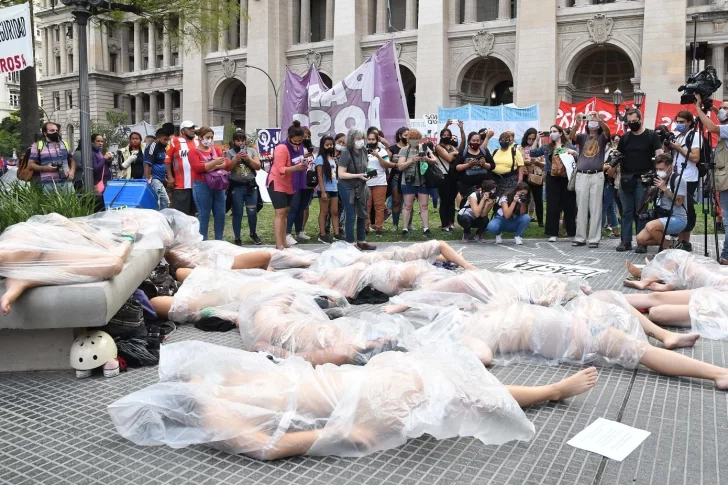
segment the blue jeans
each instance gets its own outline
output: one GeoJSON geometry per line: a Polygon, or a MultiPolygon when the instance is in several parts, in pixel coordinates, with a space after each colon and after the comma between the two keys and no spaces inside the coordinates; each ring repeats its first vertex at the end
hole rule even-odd
{"type": "Polygon", "coordinates": [[[494,234],[499,235],[503,232],[514,232],[516,237],[520,237],[524,234],[530,223],[531,219],[528,214],[524,214],[510,219],[506,219],[499,215],[496,215],[495,218],[490,221],[487,226],[487,231],[494,234]]]}
{"type": "Polygon", "coordinates": [[[313,193],[313,189],[300,189],[294,193],[287,220],[287,234],[291,234],[291,231],[295,224],[296,235],[297,234],[303,231],[303,223],[304,213],[309,204],[312,199],[313,193]]]}
{"type": "Polygon", "coordinates": [[[245,204],[249,226],[249,231],[250,235],[256,234],[257,224],[257,212],[256,208],[259,195],[257,185],[254,184],[250,186],[240,185],[234,185],[231,190],[232,206],[232,223],[234,235],[236,240],[241,240],[241,230],[243,214],[243,207],[245,204]]]}
{"type": "Polygon", "coordinates": [[[158,200],[158,209],[161,210],[165,209],[169,207],[169,198],[165,186],[164,182],[157,179],[152,179],[151,187],[156,196],[158,200]]]}
{"type": "Polygon", "coordinates": [[[726,236],[721,254],[721,258],[728,260],[728,191],[720,191],[719,194],[720,201],[723,217],[723,223],[726,234],[726,236]]]}
{"type": "Polygon", "coordinates": [[[193,196],[198,212],[198,218],[200,226],[200,233],[203,237],[203,240],[208,240],[208,235],[209,221],[211,211],[214,218],[214,231],[216,240],[222,240],[223,238],[225,223],[225,213],[226,209],[225,204],[226,197],[225,190],[211,190],[204,181],[193,181],[193,196]]]}
{"type": "Polygon", "coordinates": [[[49,182],[42,182],[41,185],[43,189],[44,194],[48,194],[56,191],[61,192],[65,191],[70,193],[75,192],[74,186],[72,181],[63,180],[56,182],[51,181],[49,182]]]}
{"type": "Polygon", "coordinates": [[[640,221],[636,218],[635,214],[644,199],[645,189],[638,177],[634,181],[632,190],[625,190],[624,186],[620,187],[619,193],[622,206],[622,227],[621,240],[626,243],[632,243],[633,227],[633,222],[636,222],[637,229],[637,233],[641,232],[646,225],[646,221],[640,221]]]}
{"type": "Polygon", "coordinates": [[[602,217],[603,227],[607,226],[611,228],[615,228],[618,227],[619,223],[617,215],[617,209],[614,195],[615,189],[612,183],[607,182],[604,184],[603,199],[603,213],[602,217]]]}
{"type": "Polygon", "coordinates": [[[346,231],[346,241],[350,243],[355,243],[354,234],[354,222],[356,218],[356,242],[364,242],[366,239],[366,233],[365,229],[366,223],[366,218],[357,217],[355,208],[350,200],[352,189],[347,183],[339,182],[338,186],[339,194],[339,200],[343,201],[346,217],[345,221],[346,231]]]}

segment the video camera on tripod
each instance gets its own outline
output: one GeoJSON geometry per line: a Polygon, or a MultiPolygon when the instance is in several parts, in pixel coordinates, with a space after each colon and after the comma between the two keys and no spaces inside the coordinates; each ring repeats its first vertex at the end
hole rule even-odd
{"type": "Polygon", "coordinates": [[[681,97],[680,104],[694,104],[696,100],[695,94],[699,94],[703,100],[703,103],[706,109],[712,108],[712,100],[708,98],[717,91],[721,87],[722,83],[715,68],[709,65],[701,72],[689,76],[685,84],[679,87],[677,91],[685,93],[681,97]]]}

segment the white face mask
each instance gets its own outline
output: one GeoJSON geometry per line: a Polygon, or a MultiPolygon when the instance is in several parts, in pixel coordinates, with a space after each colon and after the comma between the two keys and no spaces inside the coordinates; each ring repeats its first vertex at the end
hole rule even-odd
{"type": "Polygon", "coordinates": [[[419,141],[417,140],[409,140],[409,146],[413,148],[417,148],[419,145],[419,141]]]}
{"type": "Polygon", "coordinates": [[[336,143],[335,148],[336,150],[340,152],[345,150],[346,149],[345,145],[337,144],[336,143]]]}
{"type": "Polygon", "coordinates": [[[204,139],[200,142],[206,147],[211,147],[213,144],[213,140],[208,139],[204,139]]]}
{"type": "Polygon", "coordinates": [[[550,134],[550,137],[552,141],[557,141],[561,137],[560,133],[556,132],[554,132],[550,134]]]}
{"type": "Polygon", "coordinates": [[[660,170],[656,172],[657,176],[662,179],[666,179],[668,175],[667,176],[667,172],[663,170],[660,170]]]}
{"type": "Polygon", "coordinates": [[[365,146],[366,142],[363,140],[356,140],[354,144],[357,149],[361,149],[365,146]]]}
{"type": "Polygon", "coordinates": [[[599,127],[599,123],[595,121],[590,121],[588,124],[588,128],[591,130],[597,130],[599,127]]]}
{"type": "Polygon", "coordinates": [[[719,108],[718,114],[717,116],[719,121],[723,122],[727,120],[728,120],[728,110],[724,109],[726,108],[721,108],[720,110],[719,108]]]}

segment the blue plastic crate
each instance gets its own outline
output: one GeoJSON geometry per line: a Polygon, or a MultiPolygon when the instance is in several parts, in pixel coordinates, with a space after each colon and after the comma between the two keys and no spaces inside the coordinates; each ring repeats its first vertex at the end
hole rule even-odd
{"type": "Polygon", "coordinates": [[[103,196],[106,210],[113,209],[131,208],[158,209],[158,203],[156,195],[149,184],[144,180],[114,180],[107,183],[103,196]]]}

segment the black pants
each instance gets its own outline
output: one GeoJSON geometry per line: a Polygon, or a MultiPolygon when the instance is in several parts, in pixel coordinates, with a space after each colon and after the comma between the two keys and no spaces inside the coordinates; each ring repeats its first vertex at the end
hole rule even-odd
{"type": "Polygon", "coordinates": [[[445,228],[454,223],[455,217],[455,201],[458,191],[458,186],[457,181],[452,175],[446,175],[444,185],[438,189],[440,200],[439,213],[441,221],[441,227],[445,228]]]}
{"type": "Polygon", "coordinates": [[[476,236],[481,235],[484,233],[489,221],[488,217],[476,217],[478,218],[462,215],[458,215],[457,218],[458,223],[463,229],[465,235],[470,236],[472,228],[476,230],[476,236]]]}
{"type": "Polygon", "coordinates": [[[530,190],[534,201],[536,215],[539,226],[543,226],[543,185],[536,185],[529,183],[530,190]]]}
{"type": "Polygon", "coordinates": [[[552,177],[549,173],[546,176],[546,196],[547,208],[545,230],[545,234],[550,237],[558,237],[560,216],[562,211],[568,237],[574,237],[576,232],[576,193],[568,190],[568,181],[567,177],[552,177]]]}
{"type": "Polygon", "coordinates": [[[694,196],[700,182],[696,181],[694,182],[686,182],[687,188],[687,225],[684,232],[691,232],[694,228],[696,224],[696,216],[695,207],[694,196]]]}

